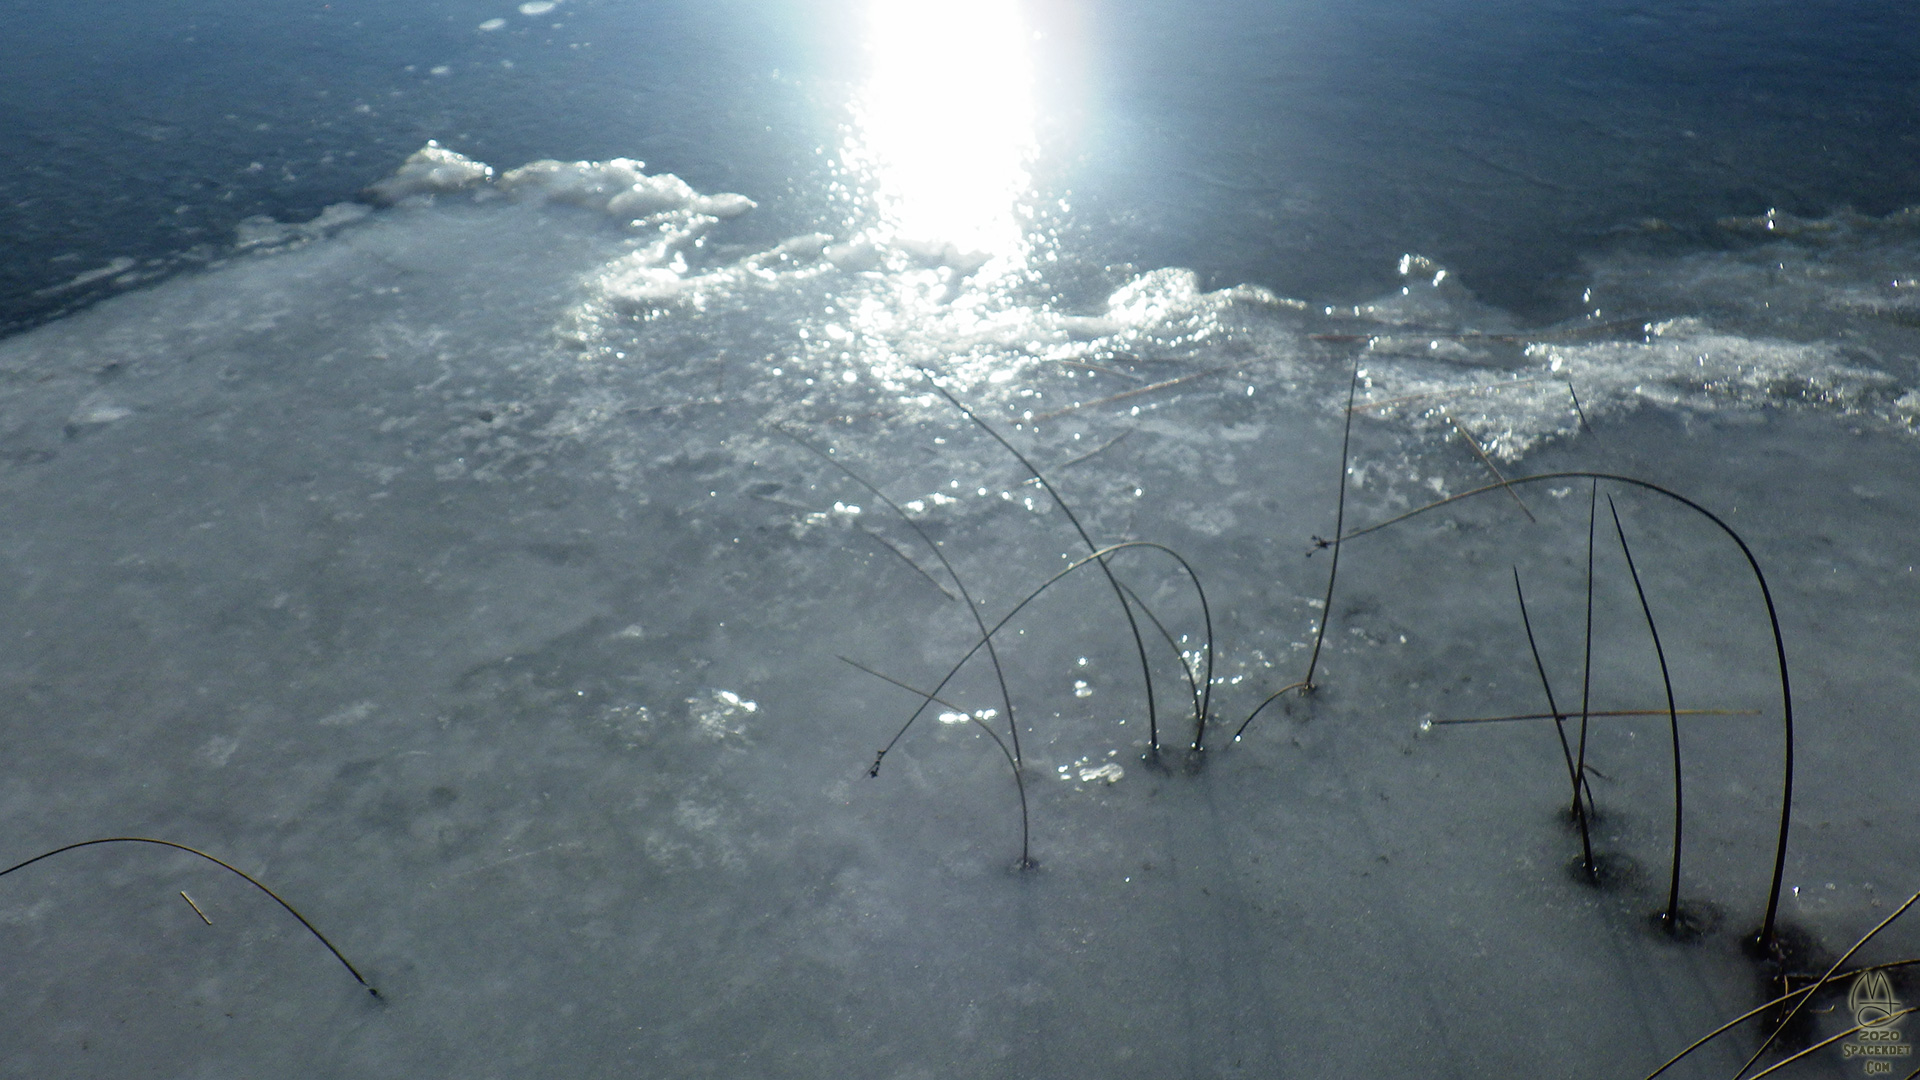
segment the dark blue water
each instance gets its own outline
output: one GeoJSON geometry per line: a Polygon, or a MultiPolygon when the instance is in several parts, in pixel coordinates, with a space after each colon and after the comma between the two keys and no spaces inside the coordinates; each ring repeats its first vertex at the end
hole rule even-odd
{"type": "MultiPolygon", "coordinates": [[[[1537,319],[1565,316],[1577,301],[1581,257],[1622,244],[1681,250],[1733,242],[1712,223],[1773,208],[1812,217],[1846,207],[1877,214],[1920,201],[1920,25],[1903,3],[1085,3],[1059,0],[1027,6],[1038,29],[1039,195],[1073,200],[1065,240],[1091,284],[1057,273],[1063,293],[1112,284],[1098,266],[1194,266],[1208,285],[1251,282],[1314,300],[1355,300],[1384,288],[1399,254],[1418,251],[1456,269],[1487,300],[1537,319]]],[[[538,158],[638,157],[705,190],[740,190],[764,204],[754,223],[769,234],[836,223],[825,189],[848,99],[864,73],[860,11],[848,3],[626,3],[574,0],[533,18],[504,3],[194,3],[8,4],[0,48],[0,329],[19,329],[116,289],[112,276],[60,290],[78,274],[132,258],[137,278],[218,257],[252,214],[300,221],[358,193],[428,138],[503,167],[538,158]]]]}

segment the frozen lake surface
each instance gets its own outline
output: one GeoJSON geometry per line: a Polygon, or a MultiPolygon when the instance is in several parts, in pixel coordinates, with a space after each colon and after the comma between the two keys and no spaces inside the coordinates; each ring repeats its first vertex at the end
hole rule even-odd
{"type": "MultiPolygon", "coordinates": [[[[1783,706],[1767,605],[1739,545],[1704,516],[1633,483],[1543,478],[1363,529],[1503,477],[1602,472],[1667,487],[1722,518],[1763,569],[1792,675],[1795,775],[1778,917],[1792,974],[1815,976],[1920,887],[1913,781],[1920,392],[1920,222],[1897,186],[1772,212],[1696,175],[1636,201],[1608,182],[1611,239],[1579,244],[1534,201],[1503,226],[1533,246],[1503,262],[1471,220],[1493,220],[1497,190],[1409,220],[1291,179],[1300,222],[1364,221],[1312,271],[1248,240],[1258,162],[1196,178],[1048,158],[1064,68],[977,67],[986,112],[947,111],[929,151],[918,114],[888,116],[930,54],[872,55],[839,130],[821,120],[817,174],[748,145],[731,180],[595,152],[493,158],[427,130],[335,199],[245,220],[210,253],[150,231],[129,265],[9,310],[23,330],[0,342],[0,678],[4,683],[6,865],[95,836],[153,836],[207,850],[272,886],[381,991],[374,999],[294,919],[243,881],[185,853],[126,843],[75,850],[0,878],[1,1073],[116,1076],[1641,1076],[1775,991],[1744,947],[1767,912],[1782,808],[1783,706]],[[1165,552],[1136,546],[1110,556],[1128,602],[1089,563],[1025,605],[994,638],[1004,684],[980,653],[867,773],[923,699],[844,660],[931,692],[980,637],[963,590],[989,627],[1097,544],[1165,544],[1200,578],[1207,608],[1165,552]],[[1566,760],[1552,720],[1445,723],[1549,711],[1542,670],[1571,740],[1586,726],[1599,885],[1583,877],[1566,760]],[[1685,942],[1660,932],[1673,844],[1673,762],[1661,655],[1682,711],[1685,942]],[[1208,221],[1185,260],[1165,232],[1208,221]],[[1207,680],[1205,754],[1187,751],[1207,680]],[[1023,789],[1035,866],[1020,867],[1023,789]],[[1057,499],[986,428],[1038,465],[1057,499]],[[978,172],[940,166],[957,142],[978,172]]],[[[1229,55],[1248,79],[1266,56],[1347,55],[1299,13],[1229,55]]],[[[618,22],[613,6],[458,11],[463,34],[491,44],[550,16],[618,22]]],[[[1827,164],[1778,170],[1875,178],[1866,98],[1827,164]]],[[[1730,1076],[1760,1044],[1749,1024],[1667,1074],[1730,1076]]],[[[1744,38],[1705,9],[1665,17],[1672,47],[1744,38]]],[[[1790,1037],[1802,1047],[1854,1024],[1845,982],[1790,1037]]],[[[1177,101],[1190,55],[1176,39],[1137,92],[1177,101]]],[[[1161,22],[1144,16],[1082,59],[1105,72],[1161,22]]],[[[1896,922],[1851,963],[1915,956],[1920,932],[1896,922]]],[[[1840,1041],[1794,1066],[1801,1075],[1870,1075],[1840,1041]]],[[[1830,108],[1758,76],[1751,93],[1804,120],[1830,108]]],[[[1124,100],[1083,107],[1103,132],[1152,129],[1124,100]]],[[[34,272],[28,296],[116,262],[89,257],[34,272]]],[[[1786,55],[1817,56],[1842,30],[1807,27],[1786,55]]],[[[1740,138],[1787,146],[1793,124],[1768,120],[1740,138]]],[[[1058,43],[1072,11],[1026,12],[1058,43]]],[[[1328,160],[1362,160],[1364,140],[1328,143],[1328,160]]],[[[1286,156],[1269,130],[1244,153],[1286,156]]],[[[1234,25],[1210,10],[1182,32],[1234,25]]]]}

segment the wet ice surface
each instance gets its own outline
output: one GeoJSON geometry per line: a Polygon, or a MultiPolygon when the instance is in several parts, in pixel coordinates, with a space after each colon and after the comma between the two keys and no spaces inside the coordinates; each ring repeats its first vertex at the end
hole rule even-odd
{"type": "MultiPolygon", "coordinates": [[[[1843,302],[1881,287],[1865,272],[1809,293],[1833,322],[1782,321],[1698,291],[1622,330],[1613,318],[1526,334],[1410,261],[1407,293],[1361,310],[1307,309],[1252,290],[1204,295],[1173,270],[1133,282],[1106,311],[1056,312],[886,253],[844,270],[821,239],[741,252],[712,221],[675,210],[634,232],[565,205],[452,199],[386,210],[301,246],[130,296],[0,345],[7,763],[0,787],[12,858],[97,835],[155,835],[209,849],[279,889],[382,989],[375,1003],[299,927],[242,882],[181,854],[102,846],[53,859],[0,881],[7,1073],[197,1074],[850,1076],[1639,1075],[1760,997],[1736,943],[1763,911],[1778,811],[1780,728],[1764,609],[1734,547],[1700,519],[1614,486],[1686,708],[1757,711],[1687,719],[1687,899],[1725,912],[1714,935],[1679,948],[1646,929],[1665,892],[1670,786],[1664,716],[1594,721],[1598,849],[1637,864],[1641,876],[1605,893],[1574,883],[1559,744],[1539,723],[1422,727],[1422,721],[1538,711],[1543,703],[1510,590],[1517,566],[1561,707],[1580,696],[1587,489],[1574,480],[1522,488],[1533,525],[1499,492],[1347,544],[1314,699],[1268,709],[1237,745],[1225,738],[1268,693],[1300,677],[1320,614],[1338,454],[1349,362],[1365,370],[1349,478],[1350,528],[1488,481],[1463,428],[1509,473],[1591,469],[1647,477],[1705,503],[1742,531],[1770,576],[1793,665],[1800,744],[1783,914],[1838,952],[1920,884],[1909,778],[1915,578],[1910,326],[1843,302]],[[1004,631],[1001,652],[1020,725],[1037,869],[1020,873],[1018,803],[1004,759],[978,727],[926,714],[869,781],[864,769],[917,702],[836,655],[930,689],[975,635],[933,558],[886,508],[782,432],[831,451],[914,514],[994,619],[1084,550],[1060,511],[1008,455],[930,391],[915,365],[929,363],[1051,477],[1097,542],[1158,540],[1201,573],[1216,622],[1215,723],[1198,773],[1150,767],[1138,665],[1113,593],[1087,570],[1059,583],[1004,631]]],[[[1661,681],[1601,498],[1593,708],[1659,709],[1661,681]]],[[[1199,613],[1169,563],[1129,552],[1114,565],[1198,661],[1199,613]]],[[[1178,666],[1147,627],[1163,743],[1192,737],[1178,666]]],[[[941,694],[969,710],[1003,708],[977,661],[941,694]]],[[[1652,268],[1671,284],[1745,272],[1727,264],[1652,268]]],[[[1873,960],[1914,952],[1909,928],[1869,947],[1873,960]]],[[[1704,1064],[1734,1068],[1753,1044],[1732,1039],[1704,1064]]],[[[1899,232],[1854,256],[1897,261],[1899,232]]]]}

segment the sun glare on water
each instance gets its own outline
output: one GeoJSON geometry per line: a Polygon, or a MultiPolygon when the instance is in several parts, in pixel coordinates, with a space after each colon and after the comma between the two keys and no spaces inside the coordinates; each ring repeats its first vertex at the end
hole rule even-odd
{"type": "Polygon", "coordinates": [[[1028,30],[1014,0],[875,0],[869,11],[870,77],[854,104],[853,123],[843,155],[852,172],[873,192],[880,221],[874,239],[958,269],[996,277],[1025,266],[1025,229],[1017,207],[1031,187],[1029,168],[1035,140],[1028,30]]]}

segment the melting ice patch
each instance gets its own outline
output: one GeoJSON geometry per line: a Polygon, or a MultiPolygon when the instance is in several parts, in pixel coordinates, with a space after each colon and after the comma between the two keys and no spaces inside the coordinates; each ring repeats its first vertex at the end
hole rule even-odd
{"type": "Polygon", "coordinates": [[[1497,372],[1462,370],[1442,360],[1422,364],[1402,355],[1377,362],[1367,355],[1359,409],[1421,427],[1446,430],[1456,423],[1469,431],[1490,455],[1505,462],[1518,459],[1546,439],[1578,435],[1583,411],[1591,418],[1647,404],[1707,411],[1797,404],[1874,417],[1903,427],[1914,420],[1913,397],[1891,374],[1847,362],[1834,344],[1797,342],[1718,331],[1701,320],[1688,318],[1647,324],[1639,340],[1572,343],[1544,340],[1525,343],[1520,364],[1497,372]]]}
{"type": "MultiPolygon", "coordinates": [[[[1494,459],[1512,462],[1546,440],[1576,437],[1586,419],[1647,405],[1708,411],[1791,405],[1833,411],[1904,429],[1920,418],[1915,373],[1871,350],[1841,346],[1835,323],[1867,322],[1885,335],[1909,335],[1919,293],[1885,271],[1912,251],[1904,216],[1852,227],[1858,272],[1835,275],[1833,252],[1820,252],[1820,273],[1798,248],[1766,251],[1773,292],[1756,292],[1750,279],[1759,257],[1679,260],[1626,272],[1597,266],[1596,290],[1611,290],[1608,312],[1550,328],[1521,328],[1505,313],[1481,303],[1444,266],[1414,255],[1401,260],[1402,287],[1367,304],[1319,308],[1251,286],[1205,291],[1192,271],[1165,267],[1122,281],[1098,310],[1063,310],[1024,283],[989,279],[862,234],[807,233],[741,256],[709,243],[713,228],[755,206],[743,194],[704,195],[674,175],[649,175],[639,161],[536,162],[502,173],[431,142],[369,192],[382,203],[463,191],[587,210],[628,224],[633,236],[623,253],[599,266],[556,332],[584,361],[619,368],[642,362],[686,370],[689,333],[705,336],[711,352],[760,352],[765,362],[722,388],[725,395],[757,401],[774,416],[803,419],[828,385],[876,387],[898,407],[932,407],[919,372],[937,369],[971,398],[1036,424],[1132,397],[1129,413],[1182,394],[1218,395],[1229,381],[1251,395],[1263,384],[1297,390],[1358,350],[1363,371],[1360,405],[1367,416],[1412,432],[1464,430],[1494,459]],[[1133,370],[1134,385],[1103,396],[1045,378],[1067,367],[1133,370]],[[1826,319],[1782,323],[1779,310],[1796,306],[1826,319]]],[[[622,408],[619,392],[578,397],[549,430],[584,435],[622,408]]],[[[1320,378],[1329,404],[1342,403],[1341,389],[1320,378]]],[[[1834,244],[1833,231],[1790,230],[1834,244]]]]}
{"type": "Polygon", "coordinates": [[[1112,758],[1118,757],[1118,750],[1110,750],[1105,755],[1105,760],[1096,760],[1092,755],[1080,757],[1070,764],[1056,766],[1056,775],[1063,780],[1077,780],[1083,784],[1115,784],[1125,777],[1125,769],[1112,758]]]}
{"type": "Polygon", "coordinates": [[[759,705],[732,691],[722,690],[706,690],[686,700],[689,712],[699,733],[708,738],[718,741],[743,736],[747,731],[747,721],[759,712],[759,705]]]}
{"type": "MultiPolygon", "coordinates": [[[[1657,318],[1602,313],[1559,326],[1516,330],[1503,314],[1479,304],[1442,267],[1414,256],[1401,261],[1406,284],[1398,293],[1369,304],[1321,312],[1335,323],[1309,337],[1361,350],[1360,411],[1421,429],[1466,431],[1496,460],[1514,461],[1547,439],[1575,437],[1590,417],[1651,405],[1705,412],[1787,406],[1812,407],[1907,431],[1920,416],[1914,391],[1916,340],[1887,340],[1880,351],[1861,347],[1861,319],[1833,319],[1848,310],[1884,310],[1858,298],[1864,288],[1882,305],[1875,266],[1853,279],[1832,273],[1831,257],[1784,246],[1756,255],[1635,263],[1634,291],[1618,290],[1629,312],[1667,310],[1693,303],[1712,314],[1657,318]],[[1772,293],[1744,288],[1752,262],[1763,257],[1775,286],[1772,293]],[[1790,293],[1803,318],[1784,319],[1780,293],[1790,293]]],[[[1890,256],[1882,250],[1864,261],[1878,263],[1890,256]]],[[[1603,282],[1617,270],[1599,267],[1603,282]]]]}
{"type": "MultiPolygon", "coordinates": [[[[709,194],[633,160],[532,162],[503,172],[430,141],[366,194],[389,211],[338,205],[309,223],[245,222],[238,248],[259,253],[302,247],[352,281],[370,280],[395,256],[422,269],[366,295],[425,296],[441,286],[462,321],[549,290],[567,299],[492,335],[545,383],[539,398],[465,409],[436,447],[432,472],[443,480],[496,477],[541,467],[566,445],[611,439],[617,473],[639,475],[653,449],[634,444],[627,418],[660,410],[745,409],[742,423],[698,425],[680,433],[679,450],[758,460],[771,422],[818,426],[857,408],[875,419],[945,411],[921,374],[932,369],[969,400],[1007,421],[1044,427],[1105,416],[1133,426],[1154,425],[1153,411],[1181,399],[1250,398],[1301,395],[1343,408],[1347,363],[1360,359],[1362,416],[1409,433],[1467,431],[1492,458],[1511,462],[1547,440],[1577,438],[1587,419],[1646,405],[1708,412],[1789,406],[1839,413],[1903,431],[1920,422],[1920,302],[1911,214],[1825,231],[1796,226],[1790,239],[1740,254],[1596,263],[1594,315],[1559,326],[1528,328],[1477,300],[1454,273],[1415,255],[1401,260],[1402,286],[1364,305],[1314,306],[1250,285],[1207,291],[1192,271],[1165,267],[1120,280],[1102,304],[1061,306],[1033,281],[1000,279],[927,260],[866,233],[809,232],[744,252],[715,231],[756,205],[745,194],[709,194]],[[494,270],[492,298],[453,271],[460,262],[494,270]]],[[[368,321],[372,356],[441,353],[452,322],[412,324],[399,316],[368,321]]],[[[143,401],[116,386],[114,399],[73,397],[71,423],[87,429],[139,414],[143,401]]],[[[1184,468],[1204,468],[1197,439],[1246,439],[1257,425],[1211,432],[1153,426],[1156,436],[1186,446],[1184,468]]],[[[259,297],[233,300],[235,326],[284,318],[302,302],[293,289],[266,315],[259,297]]],[[[160,317],[142,346],[122,327],[128,358],[153,357],[167,319],[160,317]]],[[[1051,504],[1022,491],[1005,497],[1039,514],[1051,504]]],[[[971,487],[925,495],[920,507],[960,499],[971,487]]],[[[1203,532],[1231,529],[1232,517],[1219,512],[1203,532]]],[[[76,372],[101,359],[73,354],[76,372]]]]}

